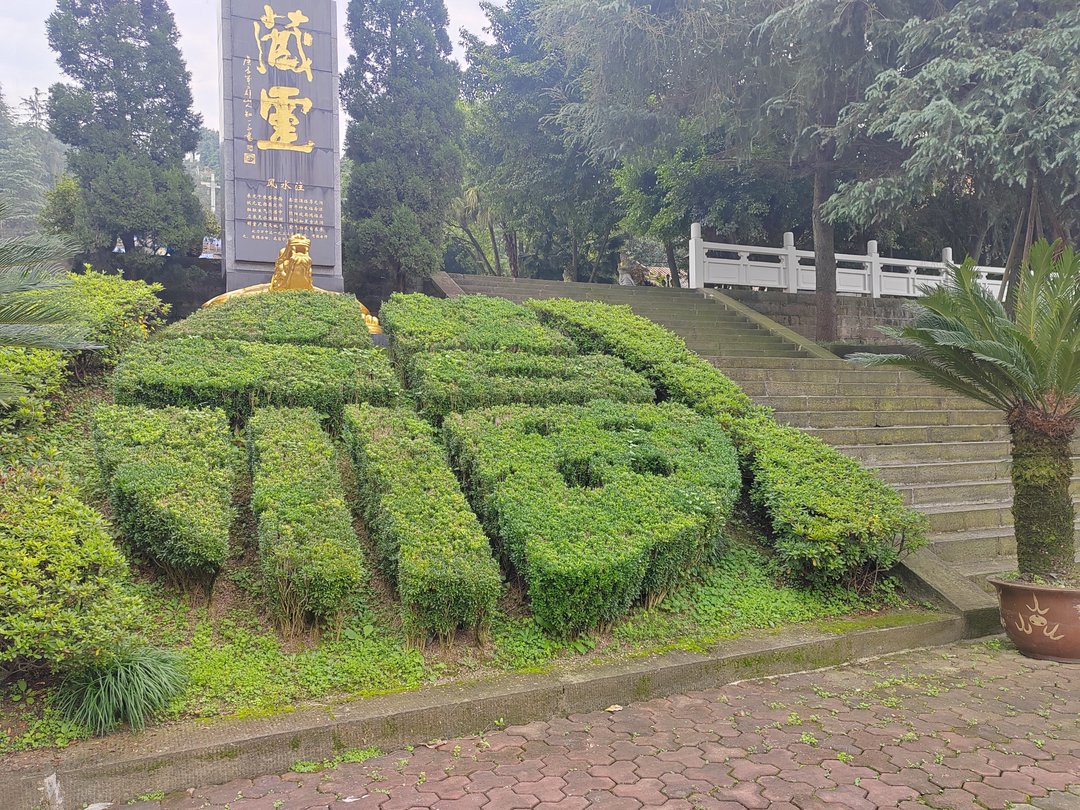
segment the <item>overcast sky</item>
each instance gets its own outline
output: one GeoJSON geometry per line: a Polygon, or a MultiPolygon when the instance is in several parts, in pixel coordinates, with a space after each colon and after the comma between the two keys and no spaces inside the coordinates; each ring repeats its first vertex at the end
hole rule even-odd
{"type": "MultiPolygon", "coordinates": [[[[4,31],[5,47],[0,48],[0,86],[9,105],[14,107],[37,86],[46,92],[50,85],[61,78],[53,53],[46,42],[45,21],[55,7],[55,0],[0,0],[0,30],[4,31]]],[[[180,34],[180,46],[191,74],[195,109],[202,113],[206,126],[218,129],[219,111],[217,20],[219,10],[218,0],[169,0],[180,34]]],[[[483,29],[486,19],[479,7],[479,0],[448,0],[451,39],[460,54],[458,29],[465,28],[478,33],[483,29]]],[[[344,68],[349,51],[342,28],[339,38],[340,66],[344,68]]],[[[343,27],[345,0],[338,0],[339,27],[343,27]]]]}

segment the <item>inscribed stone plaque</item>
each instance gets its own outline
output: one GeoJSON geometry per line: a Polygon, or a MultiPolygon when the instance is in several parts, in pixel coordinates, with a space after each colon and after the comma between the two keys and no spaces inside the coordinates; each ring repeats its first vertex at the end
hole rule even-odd
{"type": "Polygon", "coordinates": [[[222,0],[221,35],[223,154],[225,166],[225,245],[223,254],[228,290],[268,280],[276,257],[290,235],[298,233],[310,237],[314,280],[319,287],[341,290],[341,264],[338,82],[336,48],[336,3],[327,0],[222,0]]]}

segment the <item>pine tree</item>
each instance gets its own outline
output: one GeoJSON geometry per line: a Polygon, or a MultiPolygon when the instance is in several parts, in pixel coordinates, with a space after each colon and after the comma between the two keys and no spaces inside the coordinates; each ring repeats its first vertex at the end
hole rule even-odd
{"type": "Polygon", "coordinates": [[[179,50],[177,30],[167,0],[58,0],[57,8],[47,21],[48,38],[63,72],[72,82],[52,85],[48,105],[51,132],[71,147],[68,165],[78,181],[88,228],[103,248],[120,238],[129,253],[136,244],[192,248],[202,235],[203,214],[190,179],[183,170],[183,156],[197,147],[201,117],[192,110],[190,75],[179,50]]]}
{"type": "Polygon", "coordinates": [[[450,59],[451,47],[447,32],[448,18],[443,0],[349,0],[347,28],[353,51],[341,81],[343,99],[350,118],[346,136],[346,157],[353,162],[343,208],[347,224],[344,243],[346,281],[353,286],[359,278],[390,277],[396,289],[404,289],[407,279],[425,277],[441,268],[449,204],[461,190],[460,136],[464,118],[457,104],[460,71],[450,59]]]}

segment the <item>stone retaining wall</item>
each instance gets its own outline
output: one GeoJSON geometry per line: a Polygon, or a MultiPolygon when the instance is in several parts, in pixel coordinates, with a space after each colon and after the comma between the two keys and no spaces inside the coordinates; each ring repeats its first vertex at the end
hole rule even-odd
{"type": "MultiPolygon", "coordinates": [[[[903,326],[911,321],[908,298],[873,298],[861,296],[842,296],[838,297],[837,340],[880,344],[896,342],[878,331],[879,326],[903,326]]],[[[793,293],[739,289],[722,289],[724,294],[810,339],[814,339],[816,330],[815,293],[793,293]]]]}

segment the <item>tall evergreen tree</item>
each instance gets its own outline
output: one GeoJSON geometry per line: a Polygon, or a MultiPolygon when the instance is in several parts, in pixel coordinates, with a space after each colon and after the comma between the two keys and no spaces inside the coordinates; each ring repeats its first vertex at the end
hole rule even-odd
{"type": "Polygon", "coordinates": [[[570,281],[594,279],[605,264],[612,265],[612,249],[619,219],[610,159],[591,155],[579,144],[567,139],[554,117],[566,99],[576,99],[575,76],[563,60],[540,43],[533,17],[538,0],[510,0],[504,6],[484,2],[480,4],[489,20],[493,43],[467,32],[464,38],[469,66],[466,76],[466,93],[472,112],[466,138],[473,179],[487,203],[497,212],[504,234],[505,253],[512,275],[559,275],[570,281]]]}
{"type": "Polygon", "coordinates": [[[48,108],[51,132],[70,147],[69,167],[78,180],[88,229],[103,248],[121,239],[127,251],[134,251],[136,240],[146,246],[192,248],[202,235],[203,215],[191,181],[182,168],[183,156],[197,147],[201,117],[192,110],[190,76],[178,46],[178,33],[167,0],[60,0],[47,22],[48,39],[69,82],[51,86],[48,108]]]}
{"type": "Polygon", "coordinates": [[[0,89],[0,197],[8,201],[8,215],[0,226],[0,236],[24,235],[35,230],[34,217],[43,205],[46,188],[44,167],[41,153],[30,137],[29,127],[17,122],[0,89]]]}
{"type": "Polygon", "coordinates": [[[352,164],[343,208],[347,225],[344,240],[346,282],[354,286],[360,278],[390,277],[396,289],[404,289],[408,279],[423,278],[440,269],[445,243],[447,211],[461,184],[460,137],[464,119],[457,102],[461,72],[450,58],[451,46],[447,32],[448,16],[443,0],[350,0],[346,25],[353,51],[341,81],[343,101],[349,116],[345,153],[352,164]]]}
{"type": "Polygon", "coordinates": [[[983,251],[991,226],[999,226],[995,258],[1004,260],[1015,274],[1034,240],[1043,235],[1075,243],[1080,237],[1080,10],[1075,0],[962,0],[952,3],[929,20],[911,20],[902,30],[896,67],[879,75],[862,102],[848,106],[840,120],[841,144],[849,150],[865,131],[896,143],[896,159],[861,175],[856,182],[846,184],[831,202],[833,212],[868,224],[906,216],[950,192],[981,219],[966,247],[976,259],[983,251]]]}

